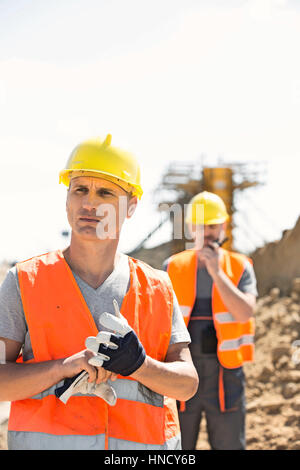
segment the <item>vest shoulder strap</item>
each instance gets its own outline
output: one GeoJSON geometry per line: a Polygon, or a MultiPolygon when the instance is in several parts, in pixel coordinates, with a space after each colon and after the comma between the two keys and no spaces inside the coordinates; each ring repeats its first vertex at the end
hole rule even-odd
{"type": "Polygon", "coordinates": [[[129,257],[136,267],[143,271],[145,275],[146,275],[149,282],[153,283],[162,282],[167,287],[169,291],[173,290],[171,281],[168,274],[164,271],[153,267],[141,260],[136,259],[132,257],[129,257]]]}

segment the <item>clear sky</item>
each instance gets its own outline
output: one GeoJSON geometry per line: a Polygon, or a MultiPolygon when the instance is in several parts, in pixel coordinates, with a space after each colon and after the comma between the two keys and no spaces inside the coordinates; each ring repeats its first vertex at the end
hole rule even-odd
{"type": "MultiPolygon", "coordinates": [[[[152,193],[169,163],[175,160],[195,161],[204,153],[206,165],[214,165],[221,156],[225,162],[268,162],[267,184],[260,189],[247,191],[253,202],[239,197],[236,206],[241,211],[236,220],[244,228],[237,232],[237,247],[250,250],[242,234],[250,230],[253,244],[278,238],[282,230],[293,227],[299,215],[300,125],[300,2],[296,0],[35,0],[0,0],[0,139],[1,183],[0,190],[1,228],[0,259],[22,259],[65,245],[61,231],[69,228],[65,213],[65,187],[58,185],[58,173],[63,168],[72,149],[84,138],[112,133],[112,144],[133,152],[140,161],[145,194],[134,216],[125,226],[120,248],[125,251],[135,247],[159,221],[160,216],[155,210],[152,193]]],[[[156,241],[165,240],[166,232],[157,236],[156,241]]]]}

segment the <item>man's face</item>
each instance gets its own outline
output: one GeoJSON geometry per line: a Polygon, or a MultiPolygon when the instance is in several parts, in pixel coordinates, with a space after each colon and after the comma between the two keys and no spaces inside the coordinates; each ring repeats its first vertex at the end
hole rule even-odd
{"type": "Polygon", "coordinates": [[[203,225],[197,225],[191,224],[191,233],[193,234],[193,238],[197,249],[202,249],[200,248],[210,245],[208,244],[217,240],[221,240],[225,237],[226,222],[221,224],[203,225]]]}
{"type": "Polygon", "coordinates": [[[224,238],[225,234],[225,223],[220,224],[204,225],[204,246],[206,246],[210,243],[216,241],[222,240],[224,238]]]}
{"type": "Polygon", "coordinates": [[[83,176],[71,179],[67,197],[66,206],[68,220],[73,232],[83,238],[89,240],[113,239],[118,239],[121,228],[125,218],[131,216],[137,203],[137,197],[129,198],[128,193],[120,187],[112,182],[96,177],[83,176]]]}

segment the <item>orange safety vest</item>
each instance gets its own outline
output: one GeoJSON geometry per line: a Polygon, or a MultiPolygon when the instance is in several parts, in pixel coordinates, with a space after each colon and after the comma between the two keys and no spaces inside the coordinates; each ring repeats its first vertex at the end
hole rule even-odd
{"type": "MultiPolygon", "coordinates": [[[[213,319],[218,343],[217,348],[217,355],[220,363],[224,368],[233,369],[241,366],[248,361],[253,361],[254,357],[254,319],[252,318],[245,322],[238,322],[234,318],[228,311],[214,283],[213,282],[212,295],[212,307],[213,319]]],[[[197,279],[197,269],[198,259],[196,250],[186,250],[170,257],[167,270],[172,282],[186,325],[188,325],[196,297],[197,279]]],[[[245,264],[246,260],[253,262],[243,255],[220,248],[221,255],[220,260],[220,266],[236,287],[245,269],[245,264]]],[[[225,410],[223,387],[223,371],[220,367],[219,387],[220,385],[220,404],[221,410],[225,410]]]]}
{"type": "MultiPolygon", "coordinates": [[[[99,397],[78,394],[71,397],[65,406],[55,395],[53,387],[34,397],[12,402],[8,430],[35,433],[46,433],[57,436],[64,435],[74,435],[91,436],[103,434],[106,450],[112,441],[124,440],[139,443],[163,447],[171,440],[181,439],[175,400],[157,394],[131,378],[119,376],[113,384],[115,389],[122,380],[121,394],[115,406],[111,407],[99,397]]],[[[68,357],[85,348],[85,339],[89,336],[97,336],[98,329],[71,271],[60,250],[39,256],[18,264],[17,269],[23,306],[30,335],[34,359],[27,362],[40,362],[68,357]]],[[[164,361],[167,351],[171,334],[173,305],[172,287],[162,272],[155,270],[143,262],[129,257],[130,277],[130,287],[122,303],[121,312],[138,336],[145,349],[146,354],[159,361],[164,361]]],[[[21,357],[17,362],[23,362],[21,357]]]]}

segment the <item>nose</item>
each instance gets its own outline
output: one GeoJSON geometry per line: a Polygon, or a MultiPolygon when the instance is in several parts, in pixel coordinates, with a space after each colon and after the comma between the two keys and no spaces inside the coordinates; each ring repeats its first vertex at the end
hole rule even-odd
{"type": "Polygon", "coordinates": [[[96,212],[97,209],[99,204],[99,201],[97,201],[96,194],[92,194],[94,193],[91,191],[89,191],[82,199],[82,208],[90,212],[92,211],[96,212]]]}

